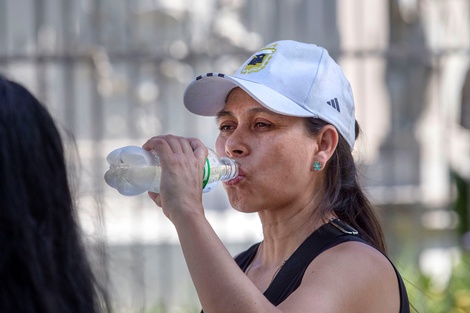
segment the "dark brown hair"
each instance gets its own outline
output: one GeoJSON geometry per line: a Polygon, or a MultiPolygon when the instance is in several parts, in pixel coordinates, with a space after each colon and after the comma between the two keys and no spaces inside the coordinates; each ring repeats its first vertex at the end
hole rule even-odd
{"type": "Polygon", "coordinates": [[[96,313],[110,311],[108,297],[96,279],[89,262],[83,243],[69,184],[64,149],[59,131],[47,109],[24,86],[0,76],[0,197],[1,201],[0,222],[0,312],[96,313]]]}
{"type": "MultiPolygon", "coordinates": [[[[350,146],[339,132],[339,141],[335,151],[325,167],[325,178],[324,195],[319,206],[320,214],[324,216],[329,212],[333,212],[337,217],[351,226],[358,230],[361,236],[385,254],[386,248],[382,228],[373,207],[359,184],[355,161],[352,155],[350,146]]],[[[312,118],[305,118],[308,135],[316,136],[321,130],[328,123],[320,119],[312,118]]],[[[357,120],[355,130],[357,139],[360,129],[357,120]]]]}

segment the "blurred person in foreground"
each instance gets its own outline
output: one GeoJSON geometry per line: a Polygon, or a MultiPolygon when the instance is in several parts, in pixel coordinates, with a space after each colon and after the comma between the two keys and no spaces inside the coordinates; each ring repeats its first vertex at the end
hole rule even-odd
{"type": "Polygon", "coordinates": [[[96,282],[80,239],[80,232],[69,186],[63,146],[58,130],[46,108],[26,89],[22,85],[0,76],[0,279],[0,312],[23,313],[37,312],[46,313],[89,313],[108,312],[106,308],[107,298],[96,282]]]}
{"type": "Polygon", "coordinates": [[[257,213],[262,223],[263,240],[233,259],[205,218],[202,203],[202,170],[207,152],[200,140],[169,135],[152,137],[142,147],[159,153],[162,169],[160,194],[148,194],[175,225],[186,261],[204,311],[208,313],[292,312],[409,313],[408,297],[401,276],[387,257],[381,225],[358,182],[352,151],[359,131],[354,112],[354,102],[349,82],[325,49],[315,45],[289,41],[279,41],[262,48],[246,61],[233,76],[216,73],[201,75],[186,88],[183,104],[193,113],[205,116],[216,116],[219,132],[216,142],[217,154],[235,159],[239,166],[239,176],[223,184],[232,207],[241,212],[257,213]]]}

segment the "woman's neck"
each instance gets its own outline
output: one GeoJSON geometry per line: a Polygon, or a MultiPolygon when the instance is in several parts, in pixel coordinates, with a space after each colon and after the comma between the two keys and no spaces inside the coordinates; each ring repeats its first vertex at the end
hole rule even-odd
{"type": "Polygon", "coordinates": [[[303,208],[295,210],[286,210],[275,212],[271,212],[268,210],[260,212],[259,213],[263,228],[263,233],[264,239],[258,251],[258,256],[261,262],[267,265],[274,265],[280,263],[285,262],[307,237],[330,219],[334,217],[332,214],[322,218],[310,208],[303,208]]]}

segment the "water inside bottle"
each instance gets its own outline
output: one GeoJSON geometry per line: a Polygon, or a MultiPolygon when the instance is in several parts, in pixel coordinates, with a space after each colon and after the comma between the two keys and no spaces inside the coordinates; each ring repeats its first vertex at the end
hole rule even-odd
{"type": "Polygon", "coordinates": [[[159,188],[160,169],[158,159],[152,153],[136,146],[128,146],[112,151],[107,157],[107,161],[110,166],[109,170],[105,173],[105,180],[107,184],[116,189],[122,194],[129,196],[142,194],[148,190],[157,192],[159,188]]]}
{"type": "Polygon", "coordinates": [[[116,189],[122,194],[128,196],[139,195],[149,190],[155,192],[159,192],[159,179],[161,170],[160,167],[154,166],[145,166],[131,167],[127,164],[121,164],[117,165],[111,165],[109,170],[105,173],[105,180],[107,184],[116,189]]]}

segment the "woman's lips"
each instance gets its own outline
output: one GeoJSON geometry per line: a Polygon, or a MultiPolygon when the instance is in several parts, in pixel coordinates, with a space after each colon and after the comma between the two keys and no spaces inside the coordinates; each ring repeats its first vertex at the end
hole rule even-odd
{"type": "Polygon", "coordinates": [[[245,176],[245,175],[242,169],[240,167],[238,170],[238,175],[234,178],[228,181],[226,181],[223,183],[227,186],[232,186],[238,184],[245,176]]]}

